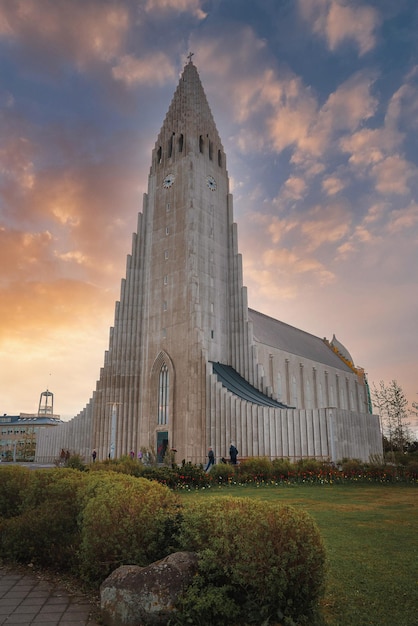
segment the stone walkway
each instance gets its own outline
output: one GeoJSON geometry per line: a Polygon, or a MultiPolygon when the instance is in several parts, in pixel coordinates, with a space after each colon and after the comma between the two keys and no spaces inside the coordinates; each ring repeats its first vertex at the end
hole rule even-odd
{"type": "Polygon", "coordinates": [[[76,592],[72,593],[62,588],[55,583],[25,569],[13,569],[0,565],[0,626],[7,625],[14,625],[27,626],[31,625],[42,626],[96,626],[97,608],[93,601],[89,601],[86,597],[76,592]]]}

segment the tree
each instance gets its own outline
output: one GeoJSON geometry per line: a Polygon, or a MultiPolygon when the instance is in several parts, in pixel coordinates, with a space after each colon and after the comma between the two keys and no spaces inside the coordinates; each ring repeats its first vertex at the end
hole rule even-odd
{"type": "Polygon", "coordinates": [[[375,406],[378,411],[380,416],[383,433],[386,437],[390,451],[404,451],[409,443],[410,435],[408,418],[409,414],[408,402],[401,387],[398,384],[396,380],[393,380],[387,385],[381,380],[378,388],[373,382],[372,398],[375,406]]]}

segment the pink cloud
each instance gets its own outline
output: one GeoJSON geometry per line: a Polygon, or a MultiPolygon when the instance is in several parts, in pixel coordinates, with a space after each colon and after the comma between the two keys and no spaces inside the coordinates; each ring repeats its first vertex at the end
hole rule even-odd
{"type": "Polygon", "coordinates": [[[381,20],[378,12],[372,7],[365,5],[350,6],[349,4],[343,4],[337,0],[299,0],[298,4],[301,17],[311,24],[312,31],[327,41],[330,50],[334,51],[343,43],[347,41],[355,43],[358,48],[360,56],[374,48],[376,44],[376,37],[375,32],[380,24],[381,20]]]}

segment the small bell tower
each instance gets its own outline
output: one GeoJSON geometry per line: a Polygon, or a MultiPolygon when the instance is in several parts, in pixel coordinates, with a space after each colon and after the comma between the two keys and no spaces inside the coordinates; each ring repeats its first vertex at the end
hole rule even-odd
{"type": "Polygon", "coordinates": [[[38,417],[48,416],[52,417],[54,413],[53,408],[53,393],[48,390],[41,393],[40,396],[38,412],[38,417]]]}

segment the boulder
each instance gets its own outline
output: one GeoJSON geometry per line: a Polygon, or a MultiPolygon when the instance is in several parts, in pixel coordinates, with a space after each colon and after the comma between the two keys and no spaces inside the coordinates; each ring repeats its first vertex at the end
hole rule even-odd
{"type": "Polygon", "coordinates": [[[100,591],[101,608],[103,623],[107,626],[165,626],[175,611],[175,604],[190,584],[197,571],[198,560],[196,554],[192,552],[176,552],[163,559],[144,567],[129,565],[119,567],[101,584],[100,591]]]}

